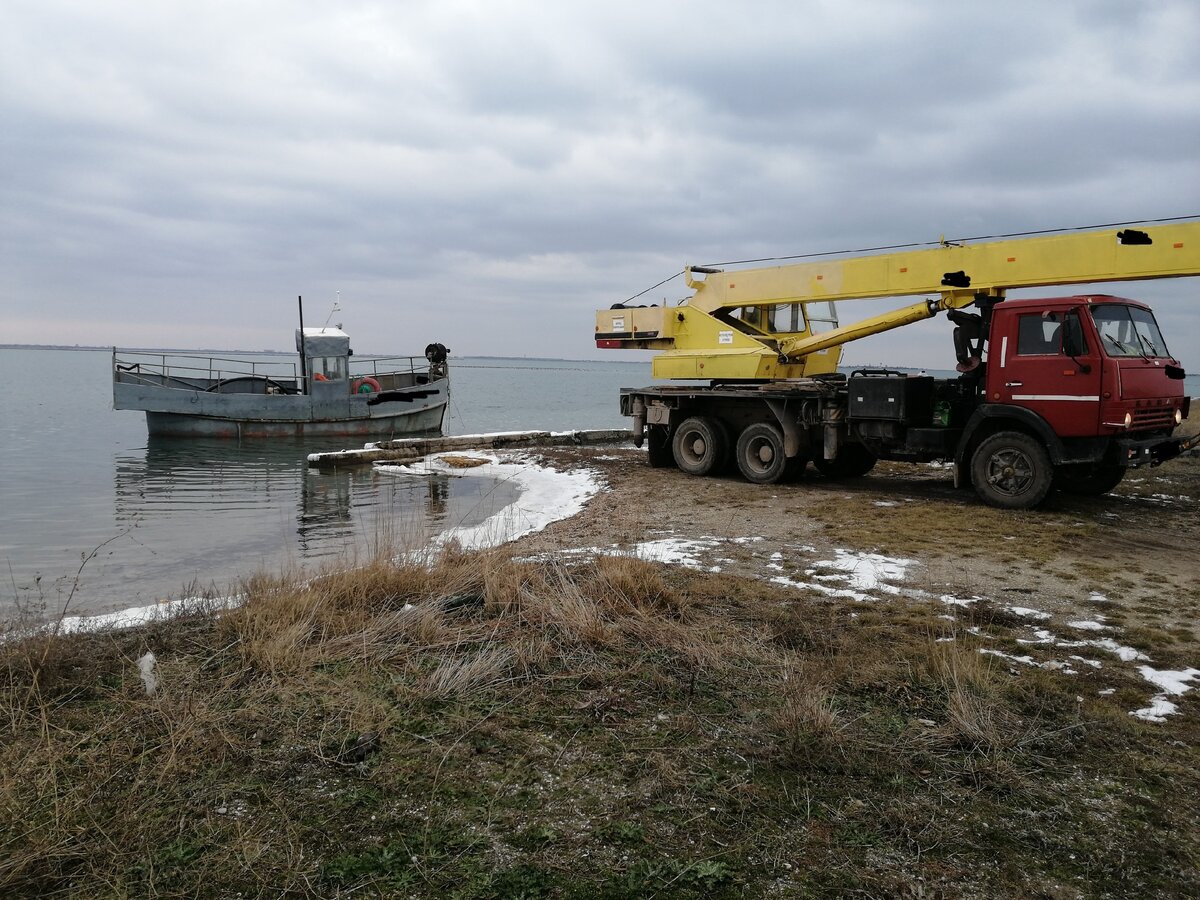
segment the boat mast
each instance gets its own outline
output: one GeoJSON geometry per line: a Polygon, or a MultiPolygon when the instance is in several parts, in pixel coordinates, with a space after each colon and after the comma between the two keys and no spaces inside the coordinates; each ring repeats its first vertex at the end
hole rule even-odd
{"type": "Polygon", "coordinates": [[[307,378],[306,363],[303,342],[304,327],[303,320],[303,313],[302,296],[298,294],[299,319],[301,336],[300,359],[300,365],[302,378],[301,383],[302,394],[307,394],[307,378]]]}

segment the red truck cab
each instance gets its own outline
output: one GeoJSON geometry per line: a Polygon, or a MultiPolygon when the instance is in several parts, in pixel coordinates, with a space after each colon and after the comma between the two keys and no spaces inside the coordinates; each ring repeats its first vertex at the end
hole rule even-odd
{"type": "Polygon", "coordinates": [[[1026,408],[1046,422],[1061,439],[1120,438],[1168,434],[1188,413],[1188,400],[1184,395],[1182,366],[1169,352],[1150,308],[1137,301],[1105,295],[1085,295],[1062,298],[1010,300],[996,305],[992,312],[989,358],[985,379],[986,402],[1026,408]]]}

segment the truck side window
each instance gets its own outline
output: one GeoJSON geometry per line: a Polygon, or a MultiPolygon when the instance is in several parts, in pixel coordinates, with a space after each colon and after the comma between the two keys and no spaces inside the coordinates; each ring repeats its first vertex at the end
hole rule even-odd
{"type": "Polygon", "coordinates": [[[1018,323],[1017,355],[1054,355],[1060,353],[1062,324],[1055,318],[1044,318],[1041,314],[1020,316],[1018,323]]]}

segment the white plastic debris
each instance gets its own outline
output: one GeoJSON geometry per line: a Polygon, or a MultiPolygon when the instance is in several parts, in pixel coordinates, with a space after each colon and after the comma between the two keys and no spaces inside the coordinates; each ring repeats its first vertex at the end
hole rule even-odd
{"type": "Polygon", "coordinates": [[[153,695],[156,691],[158,684],[158,680],[156,672],[156,657],[152,651],[148,651],[141,657],[137,661],[140,677],[144,685],[147,695],[153,695]]]}

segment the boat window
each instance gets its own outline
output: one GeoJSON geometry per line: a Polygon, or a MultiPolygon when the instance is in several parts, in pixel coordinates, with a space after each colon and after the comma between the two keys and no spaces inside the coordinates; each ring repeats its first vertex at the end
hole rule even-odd
{"type": "Polygon", "coordinates": [[[1151,312],[1146,309],[1119,304],[1103,304],[1090,307],[1104,350],[1111,357],[1134,357],[1139,356],[1164,358],[1169,356],[1165,342],[1151,312]]]}
{"type": "Polygon", "coordinates": [[[316,380],[339,381],[345,380],[347,376],[346,369],[346,358],[341,356],[333,356],[329,357],[315,357],[310,360],[314,379],[318,375],[323,376],[316,380]]]}

